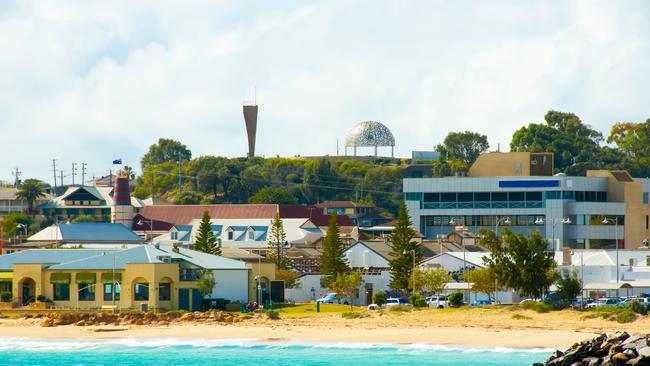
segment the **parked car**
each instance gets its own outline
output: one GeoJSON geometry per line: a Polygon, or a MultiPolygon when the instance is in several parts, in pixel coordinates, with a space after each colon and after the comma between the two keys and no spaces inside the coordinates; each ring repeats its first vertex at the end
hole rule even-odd
{"type": "MultiPolygon", "coordinates": [[[[337,293],[327,293],[322,297],[316,300],[317,303],[322,303],[335,304],[335,303],[339,304],[341,303],[340,298],[339,298],[337,293]]],[[[343,303],[343,304],[348,305],[348,301],[346,299],[343,303]]]]}
{"type": "Polygon", "coordinates": [[[590,304],[594,302],[594,300],[589,298],[584,298],[586,299],[580,298],[576,298],[570,305],[570,307],[577,310],[581,310],[585,308],[590,304]]]}
{"type": "Polygon", "coordinates": [[[406,299],[396,298],[388,298],[384,307],[388,308],[399,305],[406,306],[410,306],[410,304],[406,299]]]}
{"type": "Polygon", "coordinates": [[[449,300],[448,296],[430,296],[426,298],[427,305],[431,308],[448,308],[449,306],[449,300]]]}
{"type": "Polygon", "coordinates": [[[620,302],[620,298],[600,298],[593,302],[586,305],[586,308],[591,308],[600,306],[609,307],[618,306],[620,302]]]}
{"type": "Polygon", "coordinates": [[[622,299],[619,303],[619,305],[624,306],[628,303],[632,301],[637,301],[642,304],[646,306],[649,310],[650,308],[650,298],[644,297],[627,297],[622,299]]]}

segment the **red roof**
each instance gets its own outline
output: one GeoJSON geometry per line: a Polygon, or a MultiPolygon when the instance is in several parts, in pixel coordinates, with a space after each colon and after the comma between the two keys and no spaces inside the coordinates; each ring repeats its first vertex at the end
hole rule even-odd
{"type": "MultiPolygon", "coordinates": [[[[153,220],[154,224],[154,229],[175,225],[184,225],[189,223],[195,219],[200,219],[205,211],[207,210],[212,219],[253,219],[266,218],[271,219],[275,217],[276,213],[280,213],[280,218],[308,218],[317,226],[327,226],[328,221],[330,216],[322,214],[315,208],[311,206],[295,205],[260,204],[220,204],[216,205],[169,205],[147,206],[142,208],[134,222],[137,222],[140,218],[144,221],[153,220]]],[[[340,226],[354,226],[352,220],[348,217],[344,215],[338,215],[338,221],[340,226]]]]}

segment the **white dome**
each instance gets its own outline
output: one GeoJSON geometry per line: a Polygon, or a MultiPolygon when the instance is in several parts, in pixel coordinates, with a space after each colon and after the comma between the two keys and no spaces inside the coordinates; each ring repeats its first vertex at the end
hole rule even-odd
{"type": "Polygon", "coordinates": [[[395,146],[395,141],[392,133],[384,124],[374,121],[365,121],[354,126],[349,132],[346,138],[345,145],[347,147],[360,147],[383,146],[395,146]]]}

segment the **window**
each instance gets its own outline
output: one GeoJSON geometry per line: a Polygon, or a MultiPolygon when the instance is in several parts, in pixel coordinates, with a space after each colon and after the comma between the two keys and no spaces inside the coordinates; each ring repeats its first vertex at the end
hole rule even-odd
{"type": "Polygon", "coordinates": [[[178,232],[175,231],[170,233],[171,240],[178,240],[178,232]]]}
{"type": "Polygon", "coordinates": [[[475,201],[482,202],[489,202],[490,200],[490,193],[488,192],[479,192],[475,193],[475,201]]]}
{"type": "Polygon", "coordinates": [[[78,285],[79,289],[78,296],[79,301],[95,301],[95,284],[93,283],[79,283],[78,285]]]}
{"type": "Polygon", "coordinates": [[[649,204],[649,192],[643,192],[643,204],[649,204]]]}
{"type": "Polygon", "coordinates": [[[53,300],[58,301],[69,301],[70,299],[69,283],[56,283],[54,284],[53,285],[53,300]]]}
{"type": "Polygon", "coordinates": [[[233,240],[234,236],[234,235],[233,231],[228,231],[227,236],[227,240],[233,240]]]}
{"type": "Polygon", "coordinates": [[[546,191],[545,194],[545,198],[548,199],[560,199],[561,197],[561,192],[559,191],[546,191]]]}
{"type": "Polygon", "coordinates": [[[252,230],[251,229],[248,233],[248,240],[250,241],[254,241],[254,231],[252,230]]]}
{"type": "Polygon", "coordinates": [[[170,301],[171,299],[171,283],[160,283],[159,286],[159,301],[170,301]]]}
{"type": "Polygon", "coordinates": [[[525,193],[526,197],[526,201],[542,201],[542,192],[527,192],[525,193]]]}
{"type": "Polygon", "coordinates": [[[473,197],[473,193],[469,192],[460,192],[462,193],[458,193],[458,201],[461,202],[471,202],[474,200],[473,197]]]}
{"type": "Polygon", "coordinates": [[[424,202],[439,202],[440,200],[440,194],[438,193],[424,193],[424,202]]]}
{"type": "Polygon", "coordinates": [[[148,301],[149,299],[149,287],[148,283],[135,283],[134,290],[134,300],[139,301],[148,301]]]}
{"type": "Polygon", "coordinates": [[[525,197],[524,192],[509,192],[508,197],[509,195],[509,201],[524,201],[525,199],[525,197]]]}
{"type": "Polygon", "coordinates": [[[491,200],[494,202],[506,202],[507,200],[507,193],[505,192],[492,192],[491,195],[491,200]]]}
{"type": "Polygon", "coordinates": [[[441,201],[444,202],[456,202],[456,193],[441,193],[441,201]]]}
{"type": "MultiPolygon", "coordinates": [[[[114,299],[112,298],[113,292],[113,284],[111,283],[104,283],[104,301],[111,301],[114,299]]],[[[115,286],[115,300],[118,301],[120,300],[120,293],[121,287],[118,282],[115,286]]]]}

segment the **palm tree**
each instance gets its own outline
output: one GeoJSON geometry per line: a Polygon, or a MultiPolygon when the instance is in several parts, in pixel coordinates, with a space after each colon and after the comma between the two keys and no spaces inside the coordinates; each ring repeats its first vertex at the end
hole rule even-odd
{"type": "Polygon", "coordinates": [[[20,185],[16,194],[16,198],[26,200],[28,209],[28,214],[33,214],[34,202],[39,198],[44,196],[45,185],[42,181],[35,179],[27,179],[20,185]]]}

